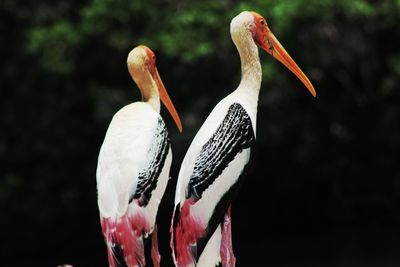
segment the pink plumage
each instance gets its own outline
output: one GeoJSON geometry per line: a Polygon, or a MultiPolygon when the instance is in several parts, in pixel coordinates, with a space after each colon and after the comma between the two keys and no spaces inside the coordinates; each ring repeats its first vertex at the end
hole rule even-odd
{"type": "Polygon", "coordinates": [[[157,225],[155,225],[155,227],[153,231],[152,246],[151,252],[151,256],[154,266],[155,267],[160,267],[161,256],[160,255],[158,247],[158,232],[157,225]]]}
{"type": "MultiPolygon", "coordinates": [[[[198,240],[206,234],[206,228],[198,220],[198,219],[192,216],[190,211],[191,207],[194,203],[193,199],[187,199],[182,206],[175,231],[175,234],[171,233],[171,246],[175,263],[179,267],[188,265],[195,262],[195,260],[191,252],[191,246],[197,243],[198,240]]],[[[173,226],[170,227],[173,232],[173,226]]]]}
{"type": "Polygon", "coordinates": [[[107,245],[108,257],[110,265],[112,267],[118,266],[119,263],[116,260],[113,249],[114,245],[120,246],[124,256],[124,258],[128,266],[145,266],[146,260],[145,260],[143,240],[143,234],[149,232],[149,224],[146,219],[138,215],[132,216],[126,215],[116,220],[112,218],[102,218],[101,221],[102,230],[106,240],[107,245]]]}

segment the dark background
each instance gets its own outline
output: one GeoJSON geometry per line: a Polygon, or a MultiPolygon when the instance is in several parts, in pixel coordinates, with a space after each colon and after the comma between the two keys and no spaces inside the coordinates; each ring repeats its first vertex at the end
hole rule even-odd
{"type": "Polygon", "coordinates": [[[265,16],[273,32],[313,82],[318,95],[313,99],[296,77],[270,56],[260,51],[263,68],[263,79],[259,103],[257,138],[254,166],[238,198],[233,203],[233,237],[238,266],[400,266],[400,260],[400,106],[400,1],[257,0],[247,1],[191,1],[169,0],[147,1],[97,0],[42,0],[38,1],[2,0],[0,4],[0,219],[1,266],[56,266],[65,262],[77,266],[107,266],[105,246],[102,239],[97,208],[95,175],[98,152],[111,117],[122,106],[140,99],[140,94],[127,72],[126,61],[128,52],[139,44],[148,45],[157,53],[159,72],[183,121],[184,133],[179,134],[170,116],[162,110],[173,144],[174,160],[171,172],[172,177],[160,209],[160,243],[164,266],[171,266],[168,243],[168,231],[176,179],[181,161],[193,137],[215,104],[237,86],[240,78],[240,64],[238,55],[229,35],[229,21],[242,10],[254,10],[265,16]]]}

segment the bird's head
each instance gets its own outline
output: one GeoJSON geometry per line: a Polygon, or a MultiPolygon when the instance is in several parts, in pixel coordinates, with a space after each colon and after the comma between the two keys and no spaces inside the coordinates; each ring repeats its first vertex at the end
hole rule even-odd
{"type": "Polygon", "coordinates": [[[155,94],[159,96],[161,100],[166,107],[173,118],[180,132],[182,132],[182,125],[180,119],[172,102],[160,77],[156,65],[156,57],[153,51],[149,48],[143,45],[140,45],[133,49],[129,54],[127,60],[128,70],[135,82],[138,86],[141,92],[143,100],[146,101],[155,94]]]}
{"type": "Polygon", "coordinates": [[[250,32],[251,35],[256,45],[264,50],[284,65],[297,76],[315,98],[316,92],[313,86],[307,77],[290,56],[288,53],[276,38],[269,28],[267,22],[265,18],[259,14],[255,12],[244,11],[238,15],[232,20],[231,25],[231,32],[234,37],[235,33],[243,34],[244,31],[250,32]]]}

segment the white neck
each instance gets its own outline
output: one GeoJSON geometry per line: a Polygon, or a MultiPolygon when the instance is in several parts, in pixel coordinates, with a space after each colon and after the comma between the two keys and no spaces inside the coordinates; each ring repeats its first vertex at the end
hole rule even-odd
{"type": "Polygon", "coordinates": [[[135,74],[135,70],[128,69],[132,77],[139,88],[142,96],[142,101],[149,104],[158,114],[160,111],[160,98],[158,89],[157,84],[149,72],[139,72],[135,74]]]}
{"type": "Polygon", "coordinates": [[[145,88],[144,86],[141,90],[142,96],[142,101],[146,102],[147,103],[158,113],[160,113],[160,100],[159,91],[156,83],[149,73],[147,73],[147,81],[145,84],[145,88]]]}
{"type": "Polygon", "coordinates": [[[148,98],[147,101],[143,99],[143,101],[147,102],[157,113],[160,113],[160,98],[158,93],[155,95],[153,95],[148,98]]]}
{"type": "Polygon", "coordinates": [[[237,89],[238,92],[243,93],[247,98],[251,98],[252,102],[255,101],[257,104],[259,92],[261,86],[262,74],[261,66],[258,52],[258,48],[255,43],[250,32],[246,27],[242,27],[231,32],[233,42],[234,42],[238,50],[240,56],[241,62],[241,70],[242,74],[241,81],[237,89]]]}

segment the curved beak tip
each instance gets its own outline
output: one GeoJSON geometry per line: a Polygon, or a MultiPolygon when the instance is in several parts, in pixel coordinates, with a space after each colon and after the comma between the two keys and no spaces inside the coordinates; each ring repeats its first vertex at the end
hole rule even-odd
{"type": "Polygon", "coordinates": [[[179,131],[179,133],[182,133],[183,131],[182,124],[180,123],[176,125],[178,126],[177,127],[179,131]]]}
{"type": "Polygon", "coordinates": [[[317,94],[313,86],[311,91],[310,91],[313,97],[316,98],[317,94]]]}

